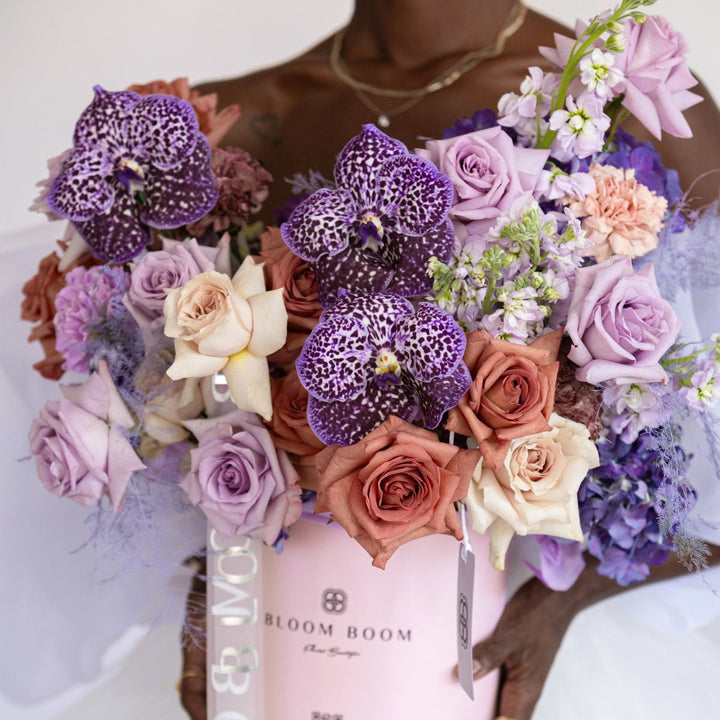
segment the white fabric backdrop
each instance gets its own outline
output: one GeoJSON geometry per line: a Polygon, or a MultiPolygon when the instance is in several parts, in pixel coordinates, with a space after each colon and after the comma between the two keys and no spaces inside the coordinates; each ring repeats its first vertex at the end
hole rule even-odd
{"type": "MultiPolygon", "coordinates": [[[[45,176],[44,160],[66,148],[78,111],[86,105],[94,82],[116,89],[131,82],[187,74],[194,80],[241,73],[292,56],[343,23],[349,11],[350,0],[266,0],[262,3],[212,0],[200,16],[197,3],[129,0],[30,0],[23,2],[0,2],[0,63],[3,68],[2,173],[0,177],[0,272],[4,337],[0,381],[0,445],[3,469],[0,493],[0,541],[6,550],[0,606],[4,623],[0,678],[6,678],[0,698],[1,720],[184,718],[172,688],[178,674],[177,617],[138,644],[145,630],[107,621],[119,607],[138,624],[146,622],[162,599],[148,596],[145,577],[98,586],[90,580],[87,555],[69,555],[84,538],[83,509],[48,496],[35,479],[32,464],[26,460],[26,430],[38,408],[57,388],[40,380],[29,368],[39,351],[23,342],[29,327],[16,321],[21,287],[56,238],[55,231],[24,210],[34,196],[34,181],[45,176]],[[138,612],[127,612],[137,602],[138,612]]],[[[626,594],[580,615],[566,639],[535,717],[539,720],[655,717],[659,720],[702,714],[711,716],[720,704],[715,688],[716,667],[720,666],[720,623],[712,620],[720,602],[700,578],[692,577],[626,594]]],[[[656,9],[672,18],[694,43],[692,64],[711,81],[713,37],[720,11],[713,0],[664,1],[656,9]]],[[[549,0],[531,4],[568,21],[578,12],[588,15],[603,8],[604,2],[549,0]]],[[[177,577],[171,597],[182,598],[186,578],[177,577]]]]}

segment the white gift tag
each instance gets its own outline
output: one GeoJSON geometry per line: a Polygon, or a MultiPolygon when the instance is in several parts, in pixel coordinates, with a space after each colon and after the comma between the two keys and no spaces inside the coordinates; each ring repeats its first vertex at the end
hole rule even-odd
{"type": "Polygon", "coordinates": [[[472,625],[475,558],[469,542],[465,519],[466,507],[461,503],[460,514],[464,537],[459,547],[458,562],[457,600],[457,641],[458,671],[460,684],[470,698],[474,699],[473,665],[472,658],[473,642],[472,625]]]}

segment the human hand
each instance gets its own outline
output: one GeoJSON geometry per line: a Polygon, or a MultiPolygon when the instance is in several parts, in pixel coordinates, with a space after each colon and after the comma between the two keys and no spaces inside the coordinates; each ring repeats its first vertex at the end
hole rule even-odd
{"type": "Polygon", "coordinates": [[[550,669],[568,626],[579,608],[575,603],[575,594],[550,590],[537,579],[533,578],[524,584],[509,601],[492,634],[473,648],[474,679],[478,679],[496,668],[501,670],[497,709],[499,719],[530,720],[550,669]]]}
{"type": "Polygon", "coordinates": [[[205,572],[203,568],[198,567],[186,604],[186,612],[182,630],[182,650],[183,658],[182,673],[177,687],[179,692],[182,705],[192,720],[207,720],[206,669],[207,656],[206,647],[206,583],[202,578],[205,572]]]}

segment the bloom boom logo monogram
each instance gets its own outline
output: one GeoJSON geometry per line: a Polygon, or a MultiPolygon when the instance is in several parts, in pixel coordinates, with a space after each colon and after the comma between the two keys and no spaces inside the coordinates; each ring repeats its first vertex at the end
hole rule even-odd
{"type": "Polygon", "coordinates": [[[462,645],[463,649],[467,649],[468,643],[468,601],[466,596],[462,593],[460,593],[458,601],[458,628],[459,638],[462,645]]]}
{"type": "Polygon", "coordinates": [[[321,604],[323,611],[329,614],[341,614],[345,612],[347,604],[347,594],[342,590],[329,588],[324,591],[323,590],[321,604]]]}

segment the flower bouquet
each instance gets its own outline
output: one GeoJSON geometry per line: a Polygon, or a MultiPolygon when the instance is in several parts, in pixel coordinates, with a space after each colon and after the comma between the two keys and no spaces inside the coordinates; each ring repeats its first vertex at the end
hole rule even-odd
{"type": "MultiPolygon", "coordinates": [[[[161,482],[185,509],[203,512],[212,528],[210,549],[236,558],[250,555],[248,536],[289,554],[303,507],[340,524],[382,569],[401,545],[433,534],[467,541],[466,523],[489,538],[489,562],[500,571],[513,536],[536,536],[535,574],[555,590],[570,587],[584,567],[585,550],[599,560],[598,571],[624,584],[636,583],[675,549],[691,564],[701,564],[703,547],[686,518],[695,501],[679,418],[698,418],[714,444],[715,430],[709,410],[719,395],[720,343],[717,336],[693,348],[679,338],[680,323],[671,304],[693,282],[716,281],[695,255],[718,230],[715,210],[688,212],[675,171],[665,168],[652,144],[633,137],[620,126],[630,114],[652,134],[691,135],[682,111],[700,100],[684,60],[685,40],[660,17],[644,15],[650,0],[625,0],[542,51],[555,71],[532,67],[519,89],[502,96],[497,109],[478,111],[414,152],[369,124],[340,151],[332,180],[313,173],[295,178],[302,194],[280,228],[258,229],[249,219],[267,197],[268,173],[242,150],[213,148],[231,118],[215,115],[213,103],[177,85],[111,93],[100,88],[76,125],[72,148],[54,162],[36,207],[69,223],[60,255],[48,256],[27,286],[23,311],[49,356],[37,369],[56,380],[66,371],[88,375],[82,384],[62,385],[63,399],[48,402],[31,428],[30,441],[41,481],[52,493],[98,508],[97,523],[110,527],[117,514],[132,513],[141,490],[161,482]]],[[[221,661],[221,675],[250,675],[258,666],[237,656],[221,661]]],[[[242,615],[237,624],[257,624],[256,612],[242,615]]]]}

